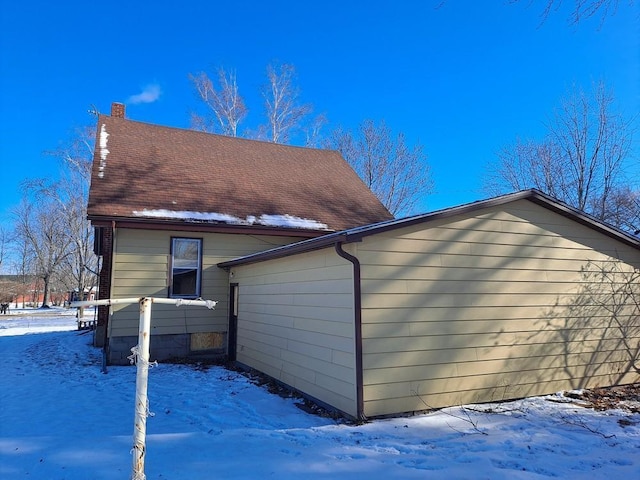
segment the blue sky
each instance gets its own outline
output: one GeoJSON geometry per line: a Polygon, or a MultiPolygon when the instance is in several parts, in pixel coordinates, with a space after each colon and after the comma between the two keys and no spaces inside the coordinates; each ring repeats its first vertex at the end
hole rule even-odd
{"type": "Polygon", "coordinates": [[[354,128],[364,119],[384,120],[394,132],[404,132],[409,142],[419,142],[425,147],[437,191],[421,200],[419,210],[426,211],[483,198],[482,177],[499,148],[520,138],[539,138],[546,119],[573,83],[588,88],[593,81],[604,80],[615,92],[620,108],[630,115],[640,111],[640,8],[622,1],[617,13],[603,21],[592,18],[575,26],[569,25],[570,1],[541,24],[540,14],[546,0],[523,0],[513,5],[507,0],[344,1],[326,0],[321,2],[237,0],[233,2],[181,1],[44,2],[26,0],[22,2],[3,2],[0,14],[0,153],[3,181],[0,191],[0,221],[7,222],[9,209],[19,202],[19,183],[27,178],[59,175],[59,164],[43,152],[54,150],[72,135],[74,128],[96,122],[87,112],[93,106],[107,114],[113,101],[127,102],[127,118],[176,127],[189,127],[189,113],[199,105],[187,75],[221,66],[236,69],[239,86],[250,110],[245,126],[252,127],[262,120],[259,93],[269,61],[295,64],[302,100],[313,104],[315,113],[325,113],[332,127],[354,128]],[[147,103],[131,101],[149,86],[156,90],[147,103]]]}

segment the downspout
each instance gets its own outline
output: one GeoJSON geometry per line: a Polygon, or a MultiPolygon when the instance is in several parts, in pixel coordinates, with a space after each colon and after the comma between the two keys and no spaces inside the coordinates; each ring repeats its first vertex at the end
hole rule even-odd
{"type": "MultiPolygon", "coordinates": [[[[112,298],[114,279],[115,275],[114,260],[116,249],[116,221],[112,219],[111,232],[111,241],[109,283],[109,294],[107,298],[112,298]]],[[[110,334],[112,310],[111,304],[107,306],[108,310],[106,317],[105,336],[102,355],[103,357],[103,373],[107,373],[107,368],[110,345],[110,334]]]]}
{"type": "Polygon", "coordinates": [[[344,251],[341,242],[335,242],[335,250],[338,255],[353,264],[354,300],[355,353],[356,383],[356,394],[357,420],[362,421],[366,421],[366,417],[364,413],[363,376],[363,361],[362,354],[363,350],[362,341],[362,308],[361,275],[360,262],[356,257],[344,251]]]}

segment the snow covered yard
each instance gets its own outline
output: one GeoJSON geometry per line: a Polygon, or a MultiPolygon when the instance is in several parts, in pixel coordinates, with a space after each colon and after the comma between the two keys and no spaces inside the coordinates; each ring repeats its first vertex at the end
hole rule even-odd
{"type": "MultiPolygon", "coordinates": [[[[451,479],[537,479],[552,478],[589,479],[640,478],[640,415],[617,410],[598,412],[563,402],[563,396],[541,397],[499,404],[454,408],[415,417],[373,421],[356,427],[306,413],[296,406],[297,400],[275,396],[240,374],[219,367],[199,368],[188,365],[162,364],[150,370],[149,385],[150,410],[155,414],[147,420],[146,474],[148,479],[246,479],[257,478],[336,479],[442,478],[451,479]]],[[[92,332],[77,332],[74,317],[31,314],[0,317],[0,479],[124,479],[130,476],[135,372],[134,367],[110,367],[107,374],[100,373],[101,351],[90,346],[92,332]]]]}

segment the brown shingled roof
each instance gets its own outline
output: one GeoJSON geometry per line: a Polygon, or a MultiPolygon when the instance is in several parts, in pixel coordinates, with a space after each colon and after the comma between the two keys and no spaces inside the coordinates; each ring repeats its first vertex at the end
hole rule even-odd
{"type": "Polygon", "coordinates": [[[124,218],[146,219],[138,213],[146,209],[227,214],[242,219],[267,215],[289,215],[322,223],[332,230],[340,230],[391,219],[391,215],[359,178],[338,152],[289,146],[153,125],[102,115],[98,119],[96,143],[88,208],[89,219],[124,218]]]}

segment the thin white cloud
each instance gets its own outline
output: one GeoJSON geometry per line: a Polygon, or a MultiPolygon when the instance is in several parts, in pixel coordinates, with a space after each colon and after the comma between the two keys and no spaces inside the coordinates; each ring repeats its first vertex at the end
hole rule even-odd
{"type": "Polygon", "coordinates": [[[162,92],[160,86],[157,84],[149,84],[144,87],[141,93],[133,95],[128,98],[127,103],[131,104],[152,103],[158,100],[162,92]]]}

